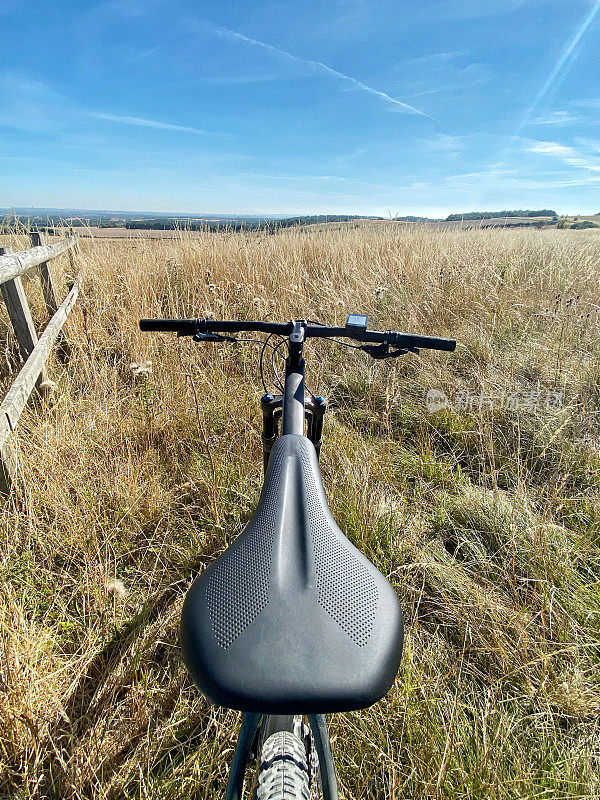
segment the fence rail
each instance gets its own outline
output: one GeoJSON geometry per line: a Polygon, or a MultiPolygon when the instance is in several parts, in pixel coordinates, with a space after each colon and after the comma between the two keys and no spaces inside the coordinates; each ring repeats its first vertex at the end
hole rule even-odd
{"type": "Polygon", "coordinates": [[[63,302],[59,304],[48,261],[68,251],[72,262],[72,250],[77,242],[77,237],[70,236],[54,244],[44,244],[41,233],[32,233],[33,248],[15,253],[6,247],[0,247],[0,288],[17,340],[24,364],[0,406],[0,493],[7,495],[16,478],[16,456],[10,438],[35,386],[44,396],[46,380],[45,366],[53,344],[59,339],[63,354],[69,350],[62,329],[77,299],[81,283],[80,272],[63,302]],[[51,319],[38,340],[21,277],[38,266],[46,308],[51,319]]]}
{"type": "MultiPolygon", "coordinates": [[[[77,241],[76,236],[70,236],[54,244],[39,245],[17,253],[8,253],[0,256],[0,284],[13,279],[38,266],[43,264],[67,251],[75,245],[77,241]]],[[[35,234],[35,239],[41,241],[41,234],[35,234]]]]}

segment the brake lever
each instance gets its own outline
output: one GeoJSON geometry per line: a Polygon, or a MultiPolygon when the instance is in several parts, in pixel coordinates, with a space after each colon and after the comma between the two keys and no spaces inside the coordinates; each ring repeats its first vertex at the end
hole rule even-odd
{"type": "Polygon", "coordinates": [[[373,358],[380,360],[382,359],[395,358],[399,356],[408,354],[410,352],[415,354],[419,354],[419,349],[415,347],[399,348],[391,351],[388,343],[385,342],[378,345],[363,345],[358,348],[366,352],[373,358]]]}
{"type": "Polygon", "coordinates": [[[198,342],[227,342],[234,342],[238,341],[236,337],[221,335],[223,334],[205,333],[198,332],[193,335],[193,341],[198,342]]]}

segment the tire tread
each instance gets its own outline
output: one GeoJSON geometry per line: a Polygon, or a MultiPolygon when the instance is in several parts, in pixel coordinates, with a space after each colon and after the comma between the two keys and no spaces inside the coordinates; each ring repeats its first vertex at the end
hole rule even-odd
{"type": "Polygon", "coordinates": [[[305,745],[299,737],[289,731],[278,731],[270,736],[264,744],[262,749],[256,795],[256,800],[310,800],[309,779],[305,745]]]}

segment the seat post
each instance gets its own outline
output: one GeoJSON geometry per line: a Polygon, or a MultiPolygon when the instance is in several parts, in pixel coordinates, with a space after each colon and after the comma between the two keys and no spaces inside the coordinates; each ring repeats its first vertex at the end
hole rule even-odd
{"type": "Polygon", "coordinates": [[[283,403],[282,433],[304,435],[305,411],[305,397],[304,386],[305,362],[303,358],[304,326],[301,322],[293,321],[291,333],[289,338],[288,355],[286,362],[285,384],[284,388],[283,403]]]}

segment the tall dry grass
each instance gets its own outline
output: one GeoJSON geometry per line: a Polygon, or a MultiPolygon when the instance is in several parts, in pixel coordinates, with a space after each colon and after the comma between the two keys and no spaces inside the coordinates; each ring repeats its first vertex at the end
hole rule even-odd
{"type": "MultiPolygon", "coordinates": [[[[383,364],[329,343],[311,344],[307,356],[309,386],[332,401],[321,462],[330,504],[342,529],[393,582],[406,613],[407,637],[402,667],[395,688],[377,706],[332,720],[342,798],[591,798],[600,795],[599,521],[600,237],[588,231],[444,231],[388,225],[287,230],[277,235],[210,234],[169,241],[83,241],[78,260],[87,270],[83,296],[68,325],[70,362],[49,364],[57,389],[48,406],[31,405],[17,433],[21,487],[0,507],[0,797],[15,798],[222,798],[239,719],[237,713],[212,708],[190,684],[178,655],[178,620],[183,596],[193,577],[236,536],[253,510],[261,486],[257,344],[194,346],[169,336],[140,334],[138,317],[175,315],[283,319],[303,317],[341,324],[350,310],[370,313],[372,326],[455,337],[460,342],[454,354],[423,353],[383,364]],[[429,388],[492,397],[494,407],[451,408],[429,415],[423,398],[429,388]],[[565,394],[561,407],[545,407],[548,390],[565,394]],[[130,367],[152,360],[151,372],[130,367]]],[[[0,378],[7,387],[18,365],[5,317],[0,327],[5,347],[0,378]]],[[[28,284],[35,317],[42,324],[44,305],[33,280],[28,284]]],[[[55,264],[64,286],[72,267],[65,258],[55,264]]]]}

